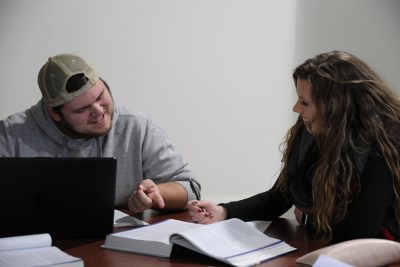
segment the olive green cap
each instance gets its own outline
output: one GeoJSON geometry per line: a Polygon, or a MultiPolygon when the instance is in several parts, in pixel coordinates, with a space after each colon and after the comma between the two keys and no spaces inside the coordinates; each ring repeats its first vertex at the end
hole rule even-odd
{"type": "Polygon", "coordinates": [[[53,107],[58,106],[70,101],[83,93],[88,89],[95,85],[99,78],[96,72],[85,60],[78,56],[73,54],[60,54],[55,56],[50,57],[40,70],[38,76],[38,84],[42,94],[43,98],[47,105],[53,107]],[[88,81],[83,87],[73,92],[68,92],[66,89],[67,80],[77,74],[83,74],[87,77],[88,81]]]}

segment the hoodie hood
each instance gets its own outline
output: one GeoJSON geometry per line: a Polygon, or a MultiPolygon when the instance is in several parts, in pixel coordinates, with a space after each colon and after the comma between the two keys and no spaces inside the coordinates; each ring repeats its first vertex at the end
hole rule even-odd
{"type": "MultiPolygon", "coordinates": [[[[70,137],[61,131],[57,126],[49,114],[48,114],[46,105],[42,99],[35,105],[30,108],[30,111],[35,121],[47,136],[55,142],[64,147],[65,150],[83,150],[89,147],[92,147],[94,143],[96,143],[97,149],[97,156],[101,156],[101,143],[103,139],[108,133],[103,136],[88,138],[76,139],[70,137]]],[[[114,127],[118,116],[118,109],[114,102],[114,112],[112,120],[112,127],[114,127]]]]}

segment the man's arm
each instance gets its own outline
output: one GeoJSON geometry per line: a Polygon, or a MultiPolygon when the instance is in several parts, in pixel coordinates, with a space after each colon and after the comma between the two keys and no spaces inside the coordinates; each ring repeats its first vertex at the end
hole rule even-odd
{"type": "Polygon", "coordinates": [[[184,209],[188,201],[196,199],[196,195],[200,196],[201,186],[194,174],[188,167],[188,165],[183,159],[180,153],[175,148],[163,130],[152,122],[152,121],[148,119],[142,146],[142,159],[143,177],[151,179],[160,189],[161,194],[165,200],[165,209],[169,210],[180,209],[184,209]]]}
{"type": "Polygon", "coordinates": [[[176,182],[168,182],[166,183],[158,184],[158,188],[161,195],[164,201],[165,205],[164,210],[172,211],[175,210],[184,210],[186,206],[188,199],[188,195],[184,187],[180,184],[176,182]]]}

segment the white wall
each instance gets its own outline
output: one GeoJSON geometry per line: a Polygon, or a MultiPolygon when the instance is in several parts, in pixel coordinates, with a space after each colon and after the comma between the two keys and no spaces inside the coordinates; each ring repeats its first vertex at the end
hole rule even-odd
{"type": "Polygon", "coordinates": [[[300,62],[307,58],[319,53],[332,50],[342,50],[350,52],[361,58],[368,63],[396,89],[400,92],[400,1],[396,0],[337,0],[333,1],[329,0],[299,0],[296,9],[296,32],[295,61],[300,62]]]}
{"type": "Polygon", "coordinates": [[[161,125],[184,156],[203,184],[203,196],[219,201],[235,199],[262,191],[270,187],[279,170],[281,154],[279,148],[288,127],[293,123],[295,116],[291,110],[296,96],[291,78],[292,69],[306,58],[321,52],[336,49],[352,52],[369,62],[395,86],[400,89],[399,17],[399,1],[395,0],[277,0],[271,1],[257,0],[118,0],[114,1],[98,0],[81,1],[77,0],[0,0],[0,119],[30,106],[40,98],[36,80],[38,70],[50,55],[65,52],[78,53],[87,59],[110,85],[117,101],[133,109],[142,109],[161,125]]]}
{"type": "Polygon", "coordinates": [[[293,87],[290,77],[293,62],[294,44],[295,4],[292,0],[276,1],[252,0],[204,0],[200,1],[180,0],[134,0],[118,1],[92,0],[88,1],[70,0],[43,0],[39,1],[21,0],[2,0],[0,8],[0,71],[0,118],[5,118],[8,114],[22,110],[36,102],[40,96],[36,81],[38,70],[50,55],[65,52],[78,53],[87,59],[110,85],[117,101],[127,106],[143,110],[164,128],[202,182],[204,197],[230,199],[242,195],[248,195],[269,188],[280,167],[280,156],[279,145],[293,117],[291,96],[293,87]]]}

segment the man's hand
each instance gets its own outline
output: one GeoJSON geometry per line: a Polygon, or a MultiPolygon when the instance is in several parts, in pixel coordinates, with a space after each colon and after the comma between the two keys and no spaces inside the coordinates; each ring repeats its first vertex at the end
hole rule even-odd
{"type": "Polygon", "coordinates": [[[165,204],[162,196],[161,195],[157,185],[153,181],[149,179],[145,179],[139,184],[137,188],[133,193],[131,197],[129,198],[128,203],[129,210],[133,213],[138,213],[150,208],[164,208],[165,204]]]}

